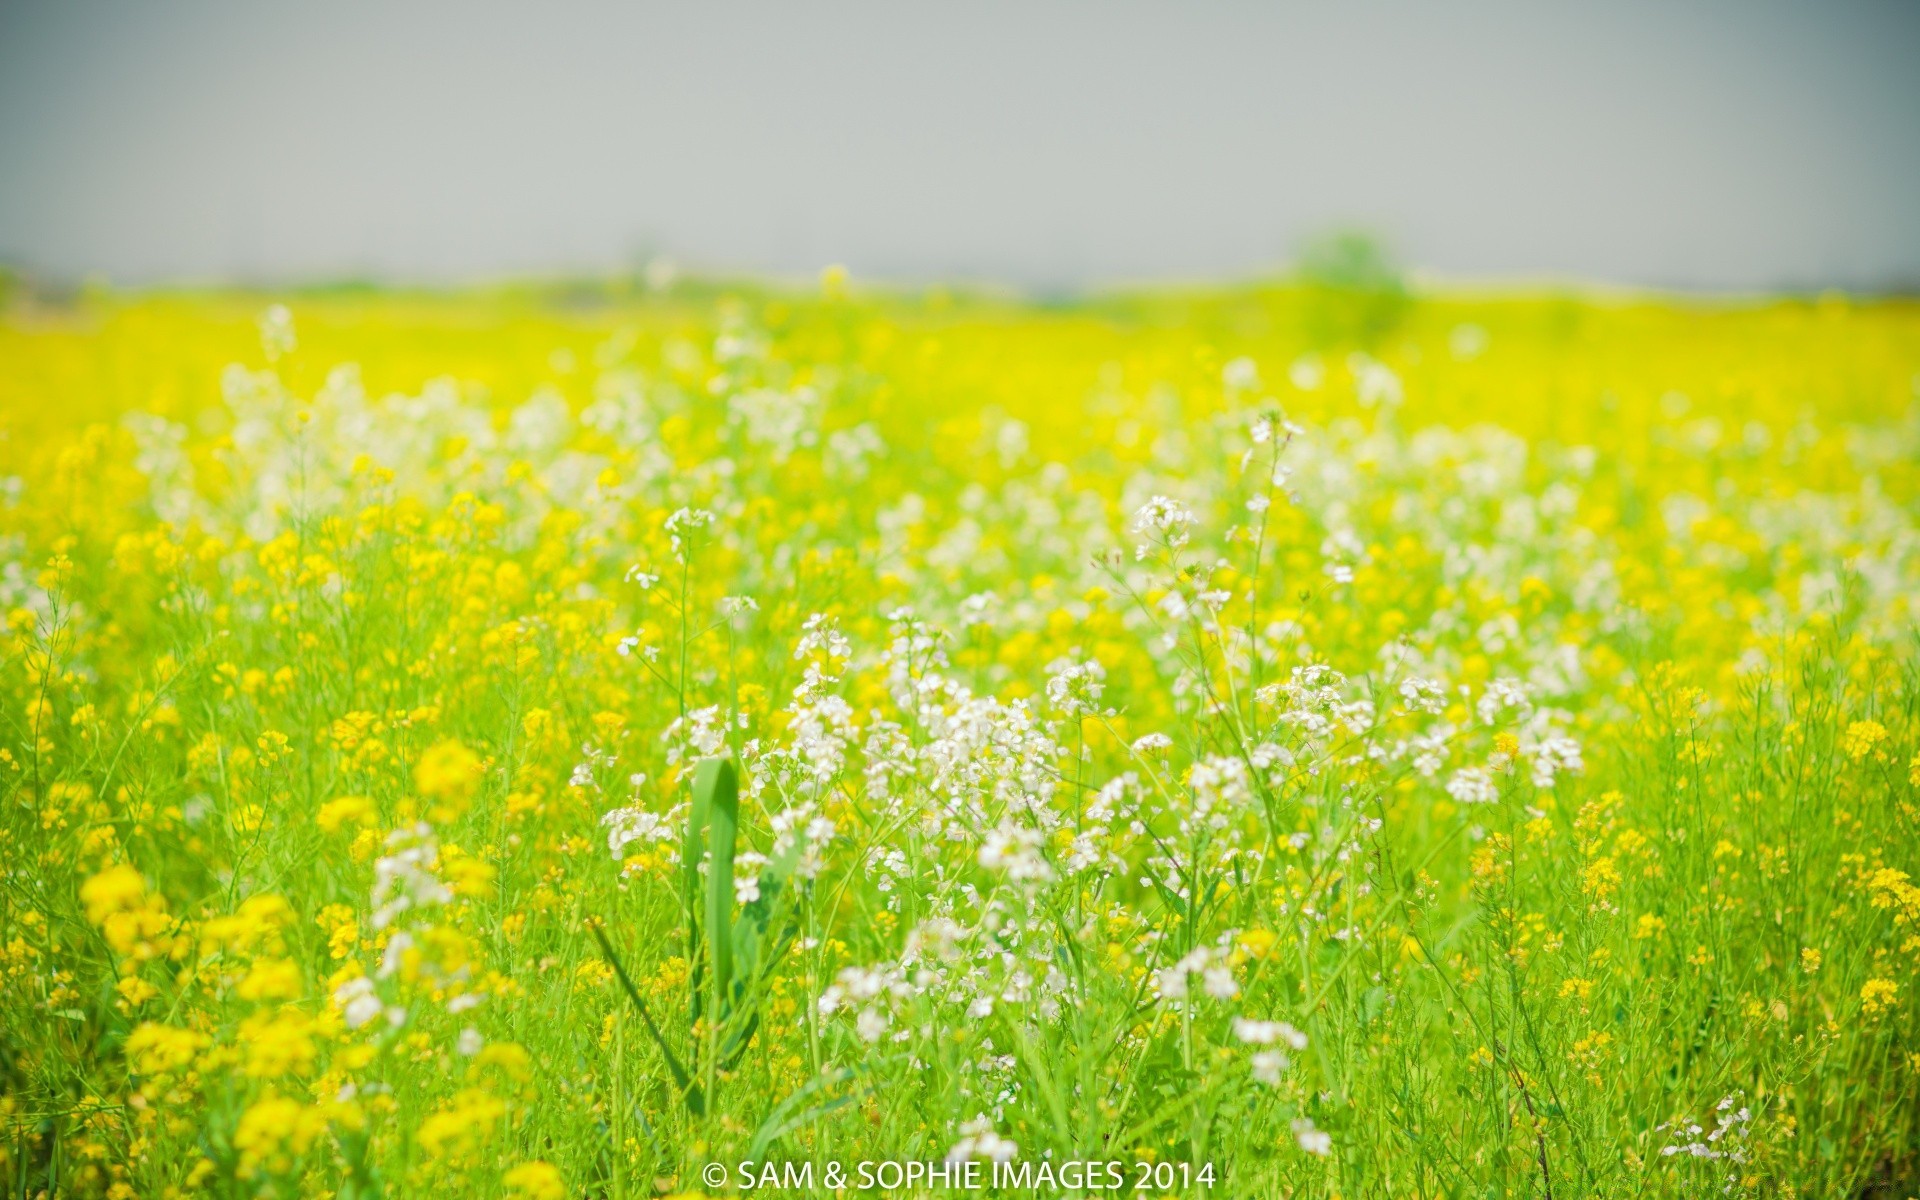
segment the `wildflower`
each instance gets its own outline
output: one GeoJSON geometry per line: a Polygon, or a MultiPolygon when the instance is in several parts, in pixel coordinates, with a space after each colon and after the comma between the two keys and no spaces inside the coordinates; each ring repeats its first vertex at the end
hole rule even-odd
{"type": "Polygon", "coordinates": [[[1899,989],[1898,984],[1892,980],[1883,978],[1871,978],[1863,985],[1860,995],[1863,1015],[1875,1018],[1895,1006],[1899,989]]]}
{"type": "Polygon", "coordinates": [[[1445,690],[1441,684],[1431,680],[1416,677],[1403,680],[1397,688],[1403,704],[1409,712],[1436,714],[1443,710],[1445,703],[1445,690]]]}
{"type": "Polygon", "coordinates": [[[452,821],[464,813],[478,784],[482,765],[479,757],[456,740],[448,739],[434,744],[421,757],[414,770],[415,787],[423,797],[434,802],[429,815],[442,824],[452,821]]]}
{"type": "Polygon", "coordinates": [[[1269,1086],[1276,1086],[1290,1064],[1287,1054],[1277,1050],[1264,1050],[1254,1054],[1250,1062],[1251,1075],[1256,1081],[1269,1086]]]}
{"type": "Polygon", "coordinates": [[[515,1042],[495,1042],[489,1044],[475,1056],[475,1068],[488,1068],[497,1070],[506,1077],[523,1084],[532,1078],[532,1060],[524,1047],[515,1042]]]}
{"type": "Polygon", "coordinates": [[[314,1021],[303,1014],[289,1009],[274,1013],[261,1013],[242,1022],[239,1031],[239,1041],[245,1052],[245,1073],[254,1078],[273,1079],[290,1074],[305,1074],[312,1068],[318,1051],[312,1038],[314,1021]]]}
{"type": "Polygon", "coordinates": [[[372,826],[378,817],[373,801],[365,796],[351,795],[339,797],[324,803],[315,815],[315,823],[324,833],[332,834],[349,825],[355,825],[363,828],[372,826]]]}
{"type": "Polygon", "coordinates": [[[651,812],[635,808],[618,808],[603,814],[601,824],[607,831],[607,843],[613,858],[617,861],[624,859],[626,846],[638,841],[661,843],[677,840],[680,836],[676,815],[651,812]]]}
{"type": "Polygon", "coordinates": [[[461,1164],[473,1159],[490,1140],[495,1129],[506,1114],[506,1104],[483,1090],[466,1088],[423,1120],[415,1133],[415,1141],[426,1157],[461,1164]]]}
{"type": "Polygon", "coordinates": [[[1579,774],[1584,768],[1580,745],[1575,740],[1562,737],[1545,738],[1530,749],[1532,785],[1543,790],[1552,789],[1560,773],[1579,774]]]}
{"type": "Polygon", "coordinates": [[[333,1002],[341,1011],[346,1024],[351,1029],[360,1028],[382,1013],[384,1006],[376,993],[373,981],[363,975],[345,982],[335,989],[332,998],[333,1002]]]}
{"type": "Polygon", "coordinates": [[[1238,357],[1227,362],[1222,369],[1222,378],[1224,386],[1230,391],[1249,391],[1260,387],[1259,369],[1253,359],[1246,357],[1238,357]]]}
{"type": "MultiPolygon", "coordinates": [[[[1171,551],[1187,545],[1194,518],[1192,512],[1177,501],[1165,496],[1155,496],[1138,510],[1131,526],[1136,535],[1144,536],[1171,551]]],[[[1150,547],[1143,542],[1136,549],[1136,559],[1144,559],[1150,547]]]]}
{"type": "Polygon", "coordinates": [[[1098,661],[1080,661],[1070,658],[1055,659],[1048,667],[1047,695],[1057,710],[1069,716],[1091,715],[1100,712],[1099,702],[1104,691],[1106,672],[1098,661]]]}
{"type": "Polygon", "coordinates": [[[1053,879],[1053,869],[1042,854],[1043,838],[1039,831],[1003,823],[984,840],[978,854],[978,861],[983,868],[1005,872],[1016,882],[1043,883],[1053,879]]]}
{"type": "Polygon", "coordinates": [[[1011,1162],[1018,1154],[1018,1144],[996,1132],[992,1121],[982,1113],[959,1127],[960,1138],[945,1156],[947,1162],[963,1162],[974,1159],[983,1159],[995,1162],[1011,1162]]]}
{"type": "Polygon", "coordinates": [[[1295,1120],[1290,1124],[1298,1145],[1305,1152],[1318,1156],[1324,1156],[1330,1153],[1332,1144],[1330,1135],[1316,1128],[1315,1124],[1311,1118],[1302,1117],[1295,1120]]]}
{"type": "Polygon", "coordinates": [[[210,1039],[202,1033],[150,1021],[141,1023],[128,1035],[124,1048],[125,1054],[137,1072],[148,1076],[176,1072],[188,1066],[210,1043],[210,1039]]]}
{"type": "Polygon", "coordinates": [[[249,1107],[242,1115],[233,1133],[233,1146],[239,1153],[238,1172],[243,1178],[288,1173],[326,1131],[327,1121],[321,1108],[269,1093],[249,1107]]]}
{"type": "Polygon", "coordinates": [[[715,515],[708,510],[683,507],[677,510],[665,520],[664,529],[669,534],[672,547],[676,556],[685,562],[687,549],[683,534],[688,538],[696,531],[710,527],[716,520],[715,515]]]}
{"type": "Polygon", "coordinates": [[[502,1175],[502,1184],[511,1193],[526,1200],[563,1200],[566,1194],[564,1181],[558,1169],[544,1160],[532,1160],[511,1168],[502,1175]]]}
{"type": "Polygon", "coordinates": [[[297,965],[289,959],[270,959],[256,962],[235,989],[235,994],[242,999],[252,1000],[296,998],[301,992],[301,977],[297,965]]]}
{"type": "Polygon", "coordinates": [[[96,925],[104,925],[109,917],[115,913],[133,911],[143,907],[146,894],[145,878],[135,869],[125,864],[119,864],[105,869],[91,877],[83,884],[80,893],[89,921],[96,925]]]}
{"type": "Polygon", "coordinates": [[[1244,1043],[1255,1045],[1269,1045],[1283,1041],[1296,1050],[1304,1049],[1308,1042],[1306,1035],[1285,1022],[1255,1020],[1236,1016],[1230,1024],[1235,1037],[1244,1043]]]}
{"type": "Polygon", "coordinates": [[[1194,949],[1170,966],[1161,970],[1156,977],[1161,996],[1173,1000],[1184,1000],[1190,995],[1190,980],[1197,976],[1201,981],[1203,993],[1212,998],[1223,1000],[1231,999],[1239,994],[1239,986],[1229,962],[1212,947],[1202,946],[1194,949]]]}
{"type": "Polygon", "coordinates": [[[1888,731],[1878,722],[1870,720],[1854,721],[1848,727],[1842,739],[1844,752],[1857,763],[1873,754],[1877,747],[1887,739],[1888,731]]]}
{"type": "Polygon", "coordinates": [[[292,315],[285,305],[273,304],[261,312],[257,320],[258,331],[263,352],[269,362],[275,362],[293,352],[297,345],[292,315]]]}
{"type": "Polygon", "coordinates": [[[429,827],[423,824],[408,829],[398,830],[389,836],[386,845],[391,852],[375,862],[375,874],[373,928],[384,929],[403,913],[420,908],[448,903],[453,899],[453,891],[433,873],[438,864],[438,846],[429,827]]]}
{"type": "Polygon", "coordinates": [[[1455,801],[1464,804],[1492,803],[1498,799],[1498,790],[1491,772],[1484,768],[1463,768],[1456,771],[1445,787],[1447,792],[1455,801]]]}

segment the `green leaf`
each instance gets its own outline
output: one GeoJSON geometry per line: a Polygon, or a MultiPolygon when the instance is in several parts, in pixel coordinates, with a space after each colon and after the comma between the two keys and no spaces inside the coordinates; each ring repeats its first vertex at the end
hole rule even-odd
{"type": "Polygon", "coordinates": [[[733,978],[733,939],[732,935],[733,871],[739,823],[737,774],[728,758],[705,759],[696,768],[693,805],[696,814],[704,810],[710,832],[710,858],[708,866],[706,896],[707,943],[712,957],[714,991],[722,1009],[714,1015],[716,1020],[726,1020],[725,1008],[733,978]]]}

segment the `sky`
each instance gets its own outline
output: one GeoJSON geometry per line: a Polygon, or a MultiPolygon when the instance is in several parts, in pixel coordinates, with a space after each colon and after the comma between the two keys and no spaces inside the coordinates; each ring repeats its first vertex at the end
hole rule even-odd
{"type": "Polygon", "coordinates": [[[858,277],[995,281],[1033,288],[1243,277],[1279,269],[1310,240],[1341,228],[1368,230],[1407,265],[1472,281],[1566,279],[1723,291],[1920,286],[1920,5],[1905,0],[1604,2],[1176,2],[732,3],[164,0],[0,0],[0,261],[56,277],[102,276],[118,283],[480,280],[534,274],[621,272],[660,258],[699,270],[799,275],[842,262],[858,277]]]}

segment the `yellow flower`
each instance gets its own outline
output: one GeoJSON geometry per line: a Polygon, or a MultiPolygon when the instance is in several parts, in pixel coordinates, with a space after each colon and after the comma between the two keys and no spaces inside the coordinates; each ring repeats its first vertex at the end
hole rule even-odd
{"type": "Polygon", "coordinates": [[[316,825],[325,833],[333,834],[349,824],[361,827],[374,825],[377,816],[374,803],[369,797],[358,795],[350,795],[336,798],[323,804],[315,816],[316,825]]]}
{"type": "Polygon", "coordinates": [[[1898,984],[1888,979],[1874,978],[1867,981],[1861,991],[1862,1013],[1869,1017],[1877,1017],[1893,1007],[1897,1000],[1898,984]]]}
{"type": "Polygon", "coordinates": [[[435,744],[422,755],[414,769],[414,784],[421,796],[433,802],[428,815],[443,823],[457,819],[466,809],[479,782],[482,765],[480,758],[455,739],[447,739],[435,744]]]}
{"type": "Polygon", "coordinates": [[[1255,959],[1265,957],[1271,950],[1277,940],[1277,934],[1270,930],[1262,929],[1251,929],[1242,932],[1238,938],[1239,946],[1255,959]]]}
{"type": "Polygon", "coordinates": [[[1872,753],[1878,745],[1888,737],[1888,731],[1878,722],[1869,720],[1852,722],[1843,736],[1843,747],[1848,756],[1856,761],[1860,761],[1872,753]]]}
{"type": "Polygon", "coordinates": [[[297,998],[301,990],[301,977],[297,965],[289,959],[270,959],[256,962],[234,990],[241,999],[253,1000],[297,998]]]}
{"type": "Polygon", "coordinates": [[[304,1074],[313,1067],[316,1049],[311,1036],[314,1021],[300,1012],[287,1010],[277,1013],[263,1013],[247,1019],[239,1028],[239,1040],[246,1050],[245,1073],[251,1077],[272,1079],[289,1074],[304,1074]]]}
{"type": "Polygon", "coordinates": [[[526,1050],[515,1042],[495,1042],[487,1045],[475,1059],[475,1068],[496,1067],[507,1076],[523,1083],[531,1077],[531,1059],[526,1050]]]}
{"type": "Polygon", "coordinates": [[[1801,949],[1800,962],[1803,971],[1808,974],[1815,974],[1820,970],[1823,959],[1821,951],[1815,948],[1809,947],[1801,949]]]}
{"type": "Polygon", "coordinates": [[[471,1157],[488,1141],[496,1124],[505,1116],[505,1103],[482,1090],[470,1088],[461,1091],[447,1104],[426,1118],[415,1133],[416,1142],[429,1157],[458,1162],[471,1157]]]}
{"type": "Polygon", "coordinates": [[[139,871],[127,864],[118,864],[107,868],[89,878],[81,887],[80,893],[89,921],[98,926],[104,926],[109,916],[115,913],[132,911],[143,907],[146,894],[145,880],[139,871]]]}
{"type": "Polygon", "coordinates": [[[239,1155],[238,1173],[245,1179],[262,1174],[282,1174],[291,1170],[326,1130],[326,1120],[321,1108],[271,1094],[254,1103],[242,1116],[233,1134],[233,1144],[239,1155]]]}
{"type": "Polygon", "coordinates": [[[327,933],[330,956],[336,960],[347,958],[359,942],[357,919],[352,909],[343,904],[329,904],[316,915],[316,923],[327,933]]]}
{"type": "Polygon", "coordinates": [[[545,1160],[534,1160],[516,1166],[503,1173],[502,1182],[511,1192],[528,1200],[561,1200],[565,1195],[564,1183],[559,1170],[545,1160]]]}
{"type": "Polygon", "coordinates": [[[159,994],[159,989],[144,979],[137,976],[120,979],[115,989],[122,999],[124,1011],[144,1004],[159,994]]]}
{"type": "Polygon", "coordinates": [[[157,1075],[177,1071],[187,1066],[211,1042],[204,1034],[155,1022],[142,1022],[127,1038],[124,1049],[127,1057],[137,1073],[145,1075],[157,1075]]]}

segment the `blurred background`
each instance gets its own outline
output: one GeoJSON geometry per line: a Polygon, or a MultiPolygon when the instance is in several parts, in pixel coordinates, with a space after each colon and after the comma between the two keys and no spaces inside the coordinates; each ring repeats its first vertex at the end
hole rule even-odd
{"type": "Polygon", "coordinates": [[[1146,280],[1244,277],[1331,255],[1333,271],[1372,269],[1338,231],[1362,231],[1401,262],[1452,279],[1516,282],[1576,279],[1722,291],[1830,288],[1910,291],[1920,284],[1920,3],[1493,3],[964,3],[689,4],[444,2],[285,4],[168,0],[128,4],[0,0],[0,262],[44,277],[117,282],[460,281],[663,268],[798,275],[837,262],[866,278],[994,280],[1042,292],[1146,280]]]}

